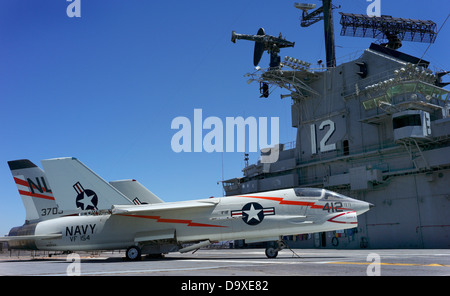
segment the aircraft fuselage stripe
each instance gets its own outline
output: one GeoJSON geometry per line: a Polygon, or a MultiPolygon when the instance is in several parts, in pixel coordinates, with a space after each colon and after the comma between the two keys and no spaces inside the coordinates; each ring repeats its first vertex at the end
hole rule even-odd
{"type": "Polygon", "coordinates": [[[280,204],[291,205],[305,206],[309,207],[313,209],[321,209],[324,207],[321,205],[317,205],[313,202],[300,201],[284,200],[284,198],[277,197],[257,196],[239,196],[242,197],[252,198],[270,200],[274,201],[278,201],[280,204]]]}
{"type": "Polygon", "coordinates": [[[187,226],[194,227],[228,227],[226,226],[208,224],[205,224],[192,222],[192,220],[172,219],[168,219],[162,218],[159,216],[134,215],[120,214],[119,214],[118,215],[122,216],[138,218],[151,219],[156,220],[156,222],[161,223],[172,223],[187,224],[187,226]]]}

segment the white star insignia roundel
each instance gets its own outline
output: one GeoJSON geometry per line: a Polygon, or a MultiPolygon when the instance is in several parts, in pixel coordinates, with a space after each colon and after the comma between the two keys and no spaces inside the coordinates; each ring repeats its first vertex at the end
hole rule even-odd
{"type": "Polygon", "coordinates": [[[98,200],[97,196],[95,192],[89,189],[88,189],[84,191],[80,193],[79,193],[76,199],[76,206],[82,210],[96,210],[97,208],[98,200]]]}
{"type": "Polygon", "coordinates": [[[261,223],[266,215],[275,215],[275,210],[273,207],[267,208],[263,208],[263,206],[258,203],[252,202],[243,206],[242,210],[231,211],[231,217],[234,218],[242,218],[243,221],[247,224],[252,226],[261,223]]]}

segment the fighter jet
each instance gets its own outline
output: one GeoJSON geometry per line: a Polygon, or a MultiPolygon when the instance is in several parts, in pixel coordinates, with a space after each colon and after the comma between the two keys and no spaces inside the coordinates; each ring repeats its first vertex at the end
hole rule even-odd
{"type": "MultiPolygon", "coordinates": [[[[144,254],[164,254],[178,251],[183,253],[195,250],[215,242],[244,239],[249,242],[277,241],[266,249],[266,257],[275,258],[280,250],[286,246],[281,239],[283,235],[291,235],[338,230],[357,227],[357,216],[369,210],[372,205],[325,189],[315,188],[294,188],[241,195],[187,201],[138,204],[96,174],[77,159],[72,157],[43,160],[42,164],[47,177],[45,190],[42,182],[42,197],[34,196],[43,199],[50,191],[57,203],[59,214],[49,219],[34,217],[23,225],[12,229],[9,235],[0,239],[10,242],[10,246],[39,250],[60,251],[83,251],[117,249],[126,249],[126,257],[130,260],[137,260],[144,254]]],[[[30,192],[37,187],[27,182],[18,182],[20,186],[28,187],[30,192]]],[[[26,206],[28,220],[31,217],[28,212],[30,208],[26,206]]],[[[23,199],[28,195],[20,193],[23,199]]]]}

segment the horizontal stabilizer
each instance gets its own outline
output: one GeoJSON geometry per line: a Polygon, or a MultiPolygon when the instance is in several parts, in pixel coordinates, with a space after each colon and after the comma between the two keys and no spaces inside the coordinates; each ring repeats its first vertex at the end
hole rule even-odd
{"type": "Polygon", "coordinates": [[[68,157],[70,158],[60,158],[44,160],[41,161],[50,184],[55,198],[60,208],[64,210],[73,210],[77,209],[84,210],[102,210],[111,209],[112,205],[119,204],[126,204],[131,205],[134,203],[110,184],[96,174],[76,158],[68,157]]]}
{"type": "Polygon", "coordinates": [[[0,241],[3,242],[15,241],[24,240],[41,240],[56,239],[60,239],[62,236],[61,232],[56,234],[38,235],[30,235],[14,236],[10,236],[0,237],[0,241]]]}
{"type": "Polygon", "coordinates": [[[211,200],[212,201],[197,201],[181,202],[165,203],[149,205],[138,205],[140,206],[134,205],[130,206],[128,205],[114,205],[112,209],[112,214],[120,214],[137,215],[141,215],[147,213],[165,211],[174,210],[207,208],[216,206],[219,200],[215,201],[211,200]]]}

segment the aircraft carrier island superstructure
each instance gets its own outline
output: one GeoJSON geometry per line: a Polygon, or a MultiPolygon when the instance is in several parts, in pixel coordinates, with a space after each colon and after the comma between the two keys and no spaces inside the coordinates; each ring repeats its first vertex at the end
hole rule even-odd
{"type": "Polygon", "coordinates": [[[399,51],[401,40],[412,41],[433,42],[436,37],[436,25],[430,21],[417,21],[382,16],[370,18],[366,16],[341,13],[342,35],[361,36],[367,32],[375,32],[378,23],[414,24],[405,29],[376,31],[390,41],[385,44],[373,43],[356,59],[335,66],[331,0],[324,0],[320,11],[308,14],[309,4],[296,4],[303,12],[302,27],[312,15],[322,13],[325,26],[327,57],[326,65],[315,69],[309,64],[291,57],[277,58],[278,49],[271,51],[277,44],[278,37],[268,41],[269,45],[262,49],[260,37],[264,35],[264,30],[259,30],[257,35],[241,35],[233,32],[232,39],[244,39],[255,41],[255,67],[258,63],[258,51],[268,50],[271,55],[271,66],[248,75],[251,80],[260,83],[262,96],[267,97],[271,87],[276,86],[288,91],[283,97],[291,97],[292,126],[298,129],[295,145],[279,144],[272,148],[280,151],[277,162],[249,164],[243,170],[243,176],[222,182],[227,196],[291,187],[316,187],[329,189],[376,205],[373,209],[360,218],[357,228],[338,232],[303,234],[287,238],[290,246],[301,247],[352,248],[450,248],[450,95],[442,79],[447,72],[430,70],[429,62],[399,51]]]}

